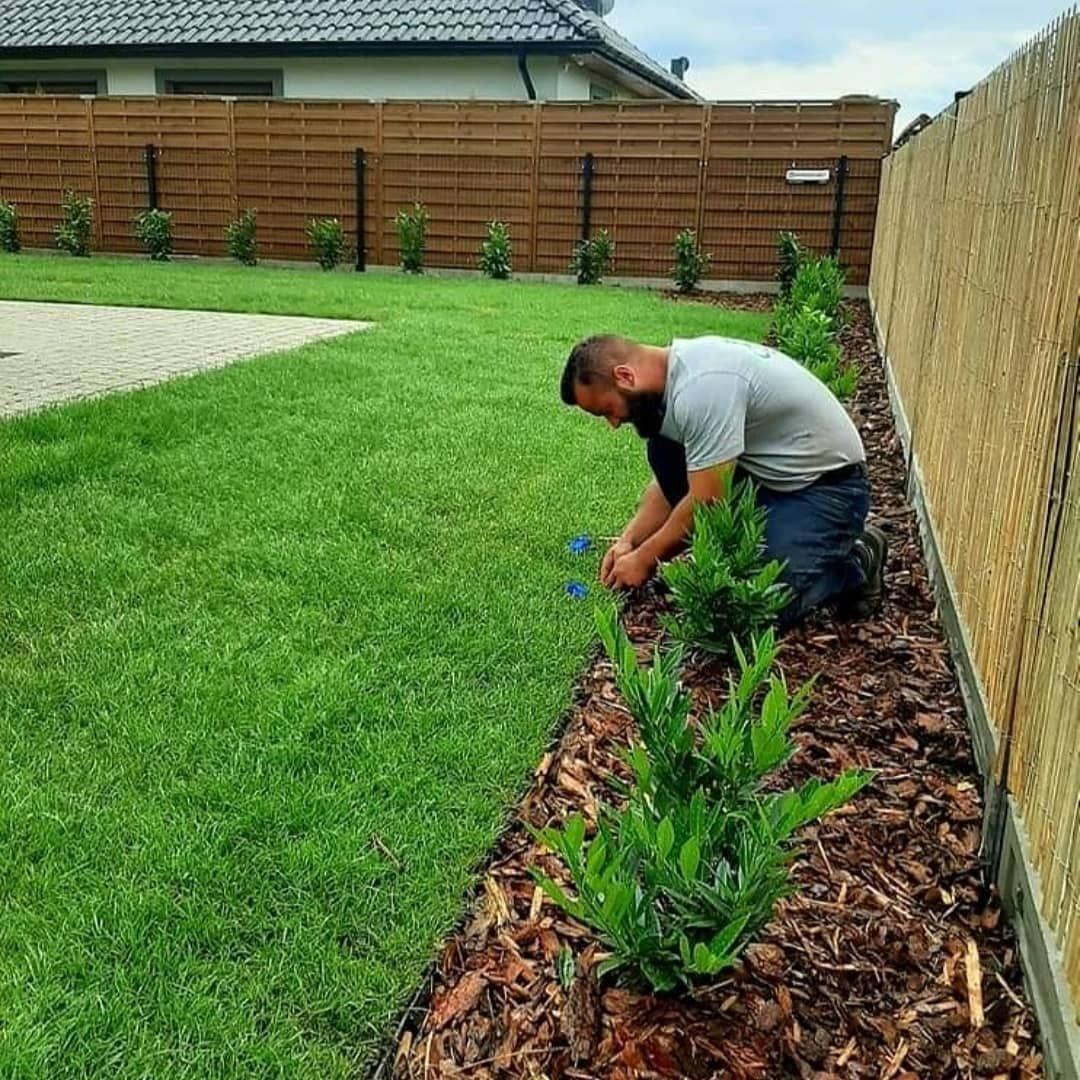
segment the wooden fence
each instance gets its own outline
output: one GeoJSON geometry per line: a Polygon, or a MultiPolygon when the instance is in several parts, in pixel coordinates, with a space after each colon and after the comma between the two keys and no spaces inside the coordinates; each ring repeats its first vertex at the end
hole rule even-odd
{"type": "Polygon", "coordinates": [[[582,161],[594,154],[590,226],[610,229],[616,242],[616,274],[668,276],[675,232],[695,227],[713,258],[713,278],[772,280],[776,231],[793,228],[813,249],[830,250],[834,234],[854,284],[867,282],[882,158],[891,144],[895,104],[868,99],[796,104],[342,102],[187,98],[0,97],[0,196],[19,204],[27,245],[51,246],[62,190],[70,187],[92,196],[97,206],[95,246],[106,251],[132,251],[131,218],[149,202],[145,147],[153,146],[158,206],[173,213],[177,252],[223,255],[222,227],[247,206],[258,212],[260,251],[267,257],[310,259],[303,228],[315,216],[338,216],[351,238],[357,234],[356,149],[364,151],[363,218],[366,262],[392,265],[398,258],[392,218],[399,209],[421,199],[431,211],[429,264],[447,267],[473,267],[486,222],[498,217],[510,224],[518,270],[564,273],[582,228],[582,161]],[[784,178],[791,166],[831,169],[829,184],[794,186],[784,178]],[[846,158],[847,179],[838,193],[837,166],[846,158]]]}
{"type": "Polygon", "coordinates": [[[997,740],[996,771],[1019,807],[1041,882],[1043,916],[1057,938],[1074,1005],[1080,1002],[1080,414],[1077,373],[1080,339],[1080,17],[1074,9],[885,161],[870,288],[931,520],[997,740]]]}

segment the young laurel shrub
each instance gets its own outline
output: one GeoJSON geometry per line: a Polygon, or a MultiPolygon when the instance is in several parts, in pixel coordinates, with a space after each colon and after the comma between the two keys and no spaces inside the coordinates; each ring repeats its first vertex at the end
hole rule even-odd
{"type": "Polygon", "coordinates": [[[677,234],[674,243],[674,253],[675,259],[674,278],[677,289],[683,293],[690,293],[695,289],[708,270],[711,259],[698,245],[696,231],[689,229],[684,229],[677,234]]]}
{"type": "Polygon", "coordinates": [[[399,239],[401,267],[405,272],[418,274],[423,272],[429,217],[427,210],[421,203],[416,202],[411,211],[403,210],[399,211],[395,218],[395,225],[399,239]]]}
{"type": "Polygon", "coordinates": [[[695,507],[693,532],[687,557],[667,563],[661,571],[677,613],[664,617],[664,626],[676,642],[710,654],[730,657],[739,642],[745,643],[770,625],[789,600],[789,591],[779,580],[784,565],[775,560],[765,562],[765,509],[757,505],[755,486],[747,479],[734,486],[728,497],[695,507]]]}
{"type": "Polygon", "coordinates": [[[594,238],[582,240],[575,248],[571,263],[571,270],[576,274],[578,283],[584,285],[598,284],[609,271],[614,257],[615,244],[607,230],[600,230],[594,238]]]}
{"type": "Polygon", "coordinates": [[[799,266],[790,290],[789,301],[796,309],[807,305],[834,320],[839,316],[846,275],[835,258],[831,257],[805,259],[799,266]]]}
{"type": "Polygon", "coordinates": [[[149,209],[141,212],[134,220],[133,228],[136,239],[148,253],[152,261],[168,261],[172,251],[172,214],[159,209],[149,209]]]}
{"type": "Polygon", "coordinates": [[[343,227],[337,218],[328,219],[312,219],[307,227],[306,234],[319,266],[324,270],[333,270],[342,260],[345,250],[345,244],[343,227]]]}
{"type": "Polygon", "coordinates": [[[777,276],[781,298],[787,298],[790,294],[793,283],[803,258],[803,253],[798,238],[794,233],[787,231],[782,231],[778,233],[777,242],[778,265],[777,276]]]}
{"type": "Polygon", "coordinates": [[[0,250],[11,253],[18,252],[21,247],[21,243],[19,231],[19,216],[16,204],[0,199],[0,250]]]}
{"type": "Polygon", "coordinates": [[[55,230],[56,246],[72,255],[81,257],[89,254],[90,246],[90,235],[93,218],[93,204],[90,198],[69,190],[64,192],[61,205],[61,220],[55,230]]]}
{"type": "Polygon", "coordinates": [[[231,256],[245,266],[253,266],[257,264],[256,214],[254,209],[249,208],[244,210],[238,218],[226,225],[224,233],[227,250],[231,256]]]}
{"type": "Polygon", "coordinates": [[[619,687],[637,723],[640,739],[627,756],[633,777],[624,810],[604,809],[595,836],[586,843],[584,819],[574,814],[562,828],[538,832],[538,840],[562,857],[574,886],[573,896],[538,869],[533,875],[556,904],[597,931],[612,955],[600,965],[599,975],[619,970],[661,991],[712,976],[735,963],[744,948],[772,916],[777,901],[792,891],[788,871],[795,830],[846,802],[873,777],[869,772],[850,770],[828,784],[813,779],[794,790],[765,792],[765,781],[794,754],[789,727],[809,703],[809,684],[791,694],[774,668],[778,648],[771,630],[754,638],[750,652],[736,651],[737,672],[723,706],[701,718],[697,729],[690,724],[691,697],[679,683],[681,651],[655,652],[651,666],[642,669],[613,609],[597,613],[601,637],[615,666],[619,687]]]}
{"type": "Polygon", "coordinates": [[[796,307],[790,302],[775,309],[773,328],[777,347],[787,355],[799,361],[829,388],[840,401],[847,401],[857,388],[857,370],[853,364],[844,362],[841,347],[837,341],[833,319],[808,305],[796,307]]]}
{"type": "Polygon", "coordinates": [[[500,280],[504,280],[510,277],[512,270],[512,245],[507,225],[498,221],[488,223],[486,237],[482,244],[478,261],[480,269],[489,277],[500,280]]]}

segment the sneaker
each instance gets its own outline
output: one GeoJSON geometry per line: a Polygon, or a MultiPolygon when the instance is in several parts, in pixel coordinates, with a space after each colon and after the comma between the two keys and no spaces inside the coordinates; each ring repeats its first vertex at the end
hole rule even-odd
{"type": "Polygon", "coordinates": [[[855,553],[861,564],[866,580],[865,585],[854,595],[854,612],[860,617],[866,617],[880,611],[884,594],[884,573],[888,552],[888,544],[884,533],[875,525],[867,525],[862,535],[855,543],[855,553]]]}

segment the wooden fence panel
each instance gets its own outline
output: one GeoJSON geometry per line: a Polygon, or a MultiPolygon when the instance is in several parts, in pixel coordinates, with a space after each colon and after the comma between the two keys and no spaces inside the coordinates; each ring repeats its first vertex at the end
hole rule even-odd
{"type": "Polygon", "coordinates": [[[870,288],[923,482],[927,503],[991,720],[1001,740],[997,769],[1020,808],[1042,884],[1043,914],[1060,942],[1075,1002],[1080,1002],[1080,641],[1080,526],[1076,470],[1079,440],[1076,367],[1080,361],[1080,184],[1080,15],[1073,11],[1009,60],[886,162],[870,288]]]}
{"type": "Polygon", "coordinates": [[[305,230],[312,217],[337,217],[352,243],[356,235],[356,150],[365,151],[364,230],[367,262],[386,265],[398,259],[394,214],[420,199],[431,212],[429,259],[432,266],[474,267],[486,222],[499,218],[510,224],[517,269],[565,273],[582,230],[581,160],[594,155],[592,226],[611,230],[616,243],[615,274],[668,276],[674,236],[681,228],[698,228],[719,277],[772,281],[776,231],[795,228],[813,249],[830,247],[836,180],[823,187],[792,187],[783,175],[791,164],[835,167],[841,153],[851,159],[839,247],[855,284],[867,281],[879,162],[888,147],[895,108],[888,102],[777,105],[656,102],[563,103],[241,100],[202,98],[0,98],[0,194],[20,203],[28,245],[49,245],[63,187],[85,189],[97,202],[95,247],[111,251],[133,251],[132,218],[149,203],[144,148],[155,146],[158,203],[174,214],[174,242],[177,252],[224,255],[223,226],[246,207],[256,210],[260,253],[267,257],[310,258],[305,230]]]}
{"type": "Polygon", "coordinates": [[[60,204],[63,192],[68,189],[94,197],[94,159],[90,151],[91,114],[86,103],[76,98],[14,97],[4,102],[5,108],[0,109],[0,196],[16,204],[20,214],[23,244],[32,247],[53,247],[55,227],[60,217],[60,204]]]}

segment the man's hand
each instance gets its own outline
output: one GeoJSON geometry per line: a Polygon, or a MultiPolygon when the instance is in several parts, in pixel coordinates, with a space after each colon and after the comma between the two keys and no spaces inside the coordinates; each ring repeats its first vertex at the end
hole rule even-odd
{"type": "Polygon", "coordinates": [[[656,565],[655,561],[639,548],[617,558],[611,571],[609,585],[614,588],[631,589],[644,585],[652,575],[656,565]]]}
{"type": "Polygon", "coordinates": [[[617,560],[632,552],[634,547],[628,540],[618,539],[610,546],[603,558],[600,570],[600,579],[602,584],[608,587],[612,586],[611,575],[617,560]]]}

